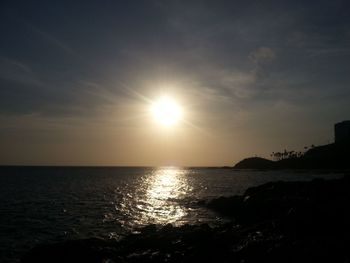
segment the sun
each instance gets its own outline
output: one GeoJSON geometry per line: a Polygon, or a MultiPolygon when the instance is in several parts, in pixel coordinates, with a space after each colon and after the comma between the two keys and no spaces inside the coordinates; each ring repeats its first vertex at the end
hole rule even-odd
{"type": "Polygon", "coordinates": [[[180,121],[182,116],[182,110],[180,106],[176,102],[176,101],[166,96],[163,96],[153,103],[151,109],[154,119],[160,124],[164,126],[172,126],[180,121]]]}

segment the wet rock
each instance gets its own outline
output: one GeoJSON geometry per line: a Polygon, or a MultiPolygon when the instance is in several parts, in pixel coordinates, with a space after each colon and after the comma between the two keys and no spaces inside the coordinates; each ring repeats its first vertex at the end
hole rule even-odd
{"type": "Polygon", "coordinates": [[[140,232],[144,234],[153,233],[157,231],[157,225],[153,224],[149,224],[151,225],[148,225],[140,229],[140,232]]]}

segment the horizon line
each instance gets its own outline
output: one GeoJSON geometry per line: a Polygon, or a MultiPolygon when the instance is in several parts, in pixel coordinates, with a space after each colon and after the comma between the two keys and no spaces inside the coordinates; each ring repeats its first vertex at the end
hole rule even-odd
{"type": "Polygon", "coordinates": [[[143,165],[145,166],[139,165],[51,165],[29,164],[8,164],[10,165],[4,164],[0,164],[0,168],[11,167],[28,167],[49,168],[221,168],[230,167],[232,168],[233,166],[224,165],[212,166],[195,166],[197,165],[189,166],[184,166],[178,165],[180,166],[172,165],[158,165],[160,166],[152,165],[143,165]]]}

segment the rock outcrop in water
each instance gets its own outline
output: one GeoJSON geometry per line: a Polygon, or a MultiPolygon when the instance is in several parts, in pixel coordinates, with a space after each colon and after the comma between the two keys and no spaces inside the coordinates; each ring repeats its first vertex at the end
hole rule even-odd
{"type": "Polygon", "coordinates": [[[264,158],[256,157],[249,157],[251,158],[247,158],[241,161],[234,166],[235,169],[274,169],[275,167],[275,162],[264,158]]]}
{"type": "Polygon", "coordinates": [[[77,240],[54,244],[40,245],[28,252],[22,259],[22,263],[35,262],[181,262],[313,262],[349,262],[350,258],[349,217],[350,178],[346,177],[342,179],[328,180],[317,179],[310,182],[280,182],[270,183],[248,189],[243,196],[223,197],[201,203],[217,212],[232,219],[232,222],[213,228],[206,225],[174,227],[170,225],[162,226],[151,225],[140,230],[139,234],[132,234],[119,241],[97,239],[77,240]]]}

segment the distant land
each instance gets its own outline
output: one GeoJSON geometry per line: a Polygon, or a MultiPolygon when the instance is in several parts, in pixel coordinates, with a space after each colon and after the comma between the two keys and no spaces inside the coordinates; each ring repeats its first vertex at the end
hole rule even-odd
{"type": "Polygon", "coordinates": [[[247,158],[237,163],[233,168],[238,169],[350,169],[350,121],[344,121],[334,125],[335,138],[335,142],[330,144],[319,146],[313,146],[304,153],[284,150],[284,152],[271,154],[277,159],[275,160],[271,160],[259,157],[253,157],[247,158]]]}

